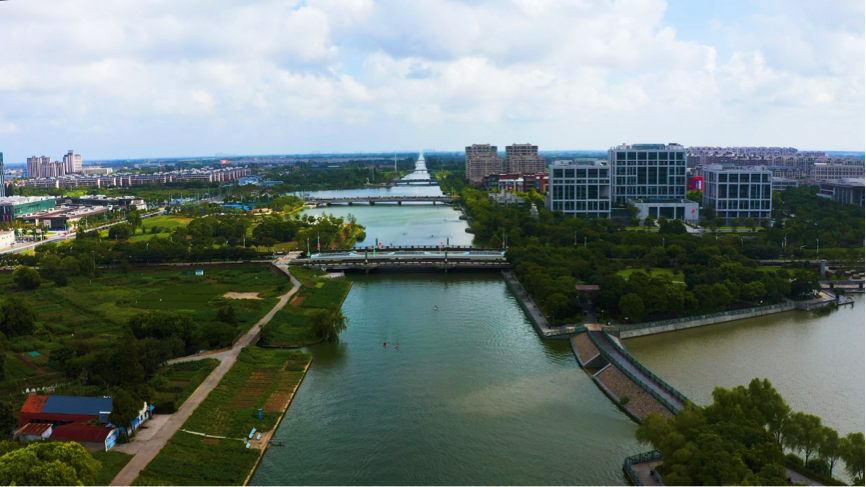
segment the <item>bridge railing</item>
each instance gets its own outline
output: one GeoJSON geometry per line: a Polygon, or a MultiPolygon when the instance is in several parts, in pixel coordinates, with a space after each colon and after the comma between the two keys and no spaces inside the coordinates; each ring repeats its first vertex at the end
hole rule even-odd
{"type": "Polygon", "coordinates": [[[632,325],[609,326],[608,328],[618,333],[625,331],[645,329],[682,323],[710,318],[726,316],[733,316],[741,314],[746,314],[754,312],[767,311],[775,309],[791,307],[797,307],[792,303],[780,303],[778,304],[733,310],[707,314],[664,320],[632,325]]]}
{"type": "MultiPolygon", "coordinates": [[[[626,349],[619,347],[620,351],[627,360],[655,382],[664,390],[681,401],[684,405],[688,399],[682,393],[659,377],[630,354],[626,349]]],[[[609,341],[614,342],[606,330],[602,330],[609,341]]]]}
{"type": "Polygon", "coordinates": [[[634,486],[640,486],[644,485],[633,468],[633,465],[650,461],[656,460],[661,458],[661,453],[656,450],[652,451],[630,456],[625,459],[623,468],[625,473],[634,486]]]}
{"type": "Polygon", "coordinates": [[[636,376],[617,360],[598,342],[593,333],[588,332],[589,337],[600,353],[606,361],[614,366],[627,377],[644,390],[671,412],[675,414],[679,409],[662,396],[644,381],[636,376]]]}

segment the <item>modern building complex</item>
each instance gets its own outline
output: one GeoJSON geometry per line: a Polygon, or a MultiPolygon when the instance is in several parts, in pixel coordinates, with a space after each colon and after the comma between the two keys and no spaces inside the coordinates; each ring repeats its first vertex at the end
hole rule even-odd
{"type": "Polygon", "coordinates": [[[31,179],[24,182],[24,186],[41,187],[52,187],[56,188],[67,187],[123,187],[147,184],[176,183],[196,181],[201,182],[231,182],[247,176],[251,173],[248,167],[235,167],[233,168],[226,168],[202,170],[183,170],[145,174],[128,173],[112,174],[100,176],[70,175],[59,177],[43,177],[36,179],[31,179]]]}
{"type": "Polygon", "coordinates": [[[772,202],[772,172],[764,167],[745,168],[728,165],[715,165],[704,168],[705,189],[703,193],[703,206],[714,209],[716,217],[724,218],[727,223],[733,218],[745,219],[752,218],[757,222],[771,218],[772,202]]]}
{"type": "Polygon", "coordinates": [[[617,203],[623,203],[631,199],[646,199],[681,200],[686,198],[686,153],[684,147],[678,144],[635,144],[633,145],[620,145],[609,150],[609,159],[612,170],[612,199],[617,203]]]}
{"type": "Polygon", "coordinates": [[[467,179],[473,184],[481,183],[485,175],[492,174],[498,174],[502,172],[502,160],[498,157],[497,150],[497,146],[493,146],[489,144],[474,144],[465,148],[465,174],[467,179]]]}
{"type": "Polygon", "coordinates": [[[530,144],[513,144],[506,147],[506,153],[505,164],[507,173],[520,174],[545,173],[545,159],[538,154],[538,147],[530,144]]]}
{"type": "Polygon", "coordinates": [[[23,215],[35,212],[52,209],[55,207],[55,201],[53,197],[36,197],[14,196],[0,197],[0,222],[7,223],[19,218],[23,215]]]}
{"type": "Polygon", "coordinates": [[[50,157],[42,155],[44,156],[32,156],[27,159],[27,173],[29,178],[50,178],[63,176],[67,174],[66,167],[63,162],[52,162],[50,157]]]}
{"type": "Polygon", "coordinates": [[[820,191],[818,195],[835,201],[840,204],[856,204],[862,207],[864,206],[864,178],[849,178],[847,179],[824,181],[820,182],[820,191]]]}
{"type": "MultiPolygon", "coordinates": [[[[118,431],[126,428],[118,428],[110,424],[108,418],[112,411],[113,399],[108,397],[51,396],[32,394],[27,397],[19,415],[19,427],[14,434],[17,440],[75,441],[90,451],[107,451],[115,445],[118,437],[118,431]]],[[[153,407],[144,402],[142,409],[129,427],[134,431],[145,421],[152,416],[153,407]]]]}
{"type": "Polygon", "coordinates": [[[566,214],[586,218],[610,218],[612,185],[611,180],[611,169],[605,161],[579,161],[554,161],[551,165],[549,188],[545,206],[551,211],[561,211],[566,214]]]}

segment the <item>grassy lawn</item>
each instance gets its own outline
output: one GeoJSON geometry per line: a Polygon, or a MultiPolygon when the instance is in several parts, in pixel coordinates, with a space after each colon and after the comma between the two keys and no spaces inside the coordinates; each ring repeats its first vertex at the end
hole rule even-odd
{"type": "Polygon", "coordinates": [[[154,402],[156,414],[173,414],[215,368],[219,365],[219,361],[214,359],[204,359],[195,361],[177,363],[164,367],[158,371],[157,376],[149,382],[157,392],[157,396],[154,402]]]}
{"type": "Polygon", "coordinates": [[[141,473],[132,485],[240,485],[250,473],[258,458],[259,450],[246,448],[243,440],[254,427],[260,431],[268,431],[274,427],[292,391],[303,377],[305,367],[309,364],[310,356],[298,351],[269,350],[256,347],[246,347],[241,352],[235,364],[184,425],[184,429],[228,438],[223,439],[207,438],[182,431],[176,432],[169,442],[141,473]],[[259,408],[264,409],[264,420],[257,420],[256,413],[259,408]]]}
{"type": "Polygon", "coordinates": [[[261,344],[280,347],[300,347],[321,341],[313,334],[308,322],[308,317],[312,310],[302,308],[294,306],[286,306],[279,310],[264,328],[261,344]]]}
{"type": "MultiPolygon", "coordinates": [[[[665,275],[671,278],[672,281],[677,282],[683,282],[685,277],[683,272],[675,273],[673,269],[667,268],[651,268],[650,278],[656,276],[665,275]]],[[[617,272],[617,274],[627,280],[634,271],[641,271],[645,272],[645,269],[634,268],[632,269],[624,269],[617,272]]]]}
{"type": "Polygon", "coordinates": [[[200,325],[212,320],[221,306],[230,302],[235,309],[241,330],[248,330],[275,305],[277,297],[291,289],[291,282],[283,275],[277,275],[267,266],[205,269],[205,276],[195,276],[191,270],[163,269],[125,274],[118,271],[105,271],[101,278],[77,277],[71,278],[67,287],[55,287],[50,280],[34,291],[21,291],[13,284],[11,271],[0,273],[0,295],[21,297],[31,304],[36,314],[36,325],[33,335],[10,337],[6,355],[7,378],[27,380],[22,382],[8,380],[0,385],[0,394],[42,384],[49,380],[63,378],[62,369],[51,360],[51,352],[72,342],[86,342],[95,349],[112,346],[122,337],[126,321],[135,314],[154,309],[163,309],[190,314],[200,325]],[[262,299],[229,299],[222,296],[228,291],[241,292],[257,292],[262,299]]]}
{"type": "Polygon", "coordinates": [[[169,230],[173,230],[175,228],[187,226],[193,219],[174,215],[159,215],[153,217],[142,219],[142,227],[149,230],[152,227],[158,227],[169,230]]]}
{"type": "Polygon", "coordinates": [[[120,452],[110,451],[101,451],[92,453],[93,458],[103,464],[98,474],[94,485],[101,486],[108,486],[114,478],[120,471],[131,460],[132,455],[120,452]]]}

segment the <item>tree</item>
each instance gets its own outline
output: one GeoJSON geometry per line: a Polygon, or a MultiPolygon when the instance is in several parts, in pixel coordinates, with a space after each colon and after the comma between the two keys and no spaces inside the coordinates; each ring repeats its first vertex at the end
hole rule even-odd
{"type": "Polygon", "coordinates": [[[828,475],[832,477],[832,472],[835,465],[842,455],[842,443],[836,430],[826,426],[822,426],[821,430],[820,441],[818,447],[818,452],[821,458],[828,463],[829,470],[828,475]]]}
{"type": "Polygon", "coordinates": [[[13,431],[18,427],[18,419],[15,413],[15,410],[9,402],[4,401],[0,403],[0,440],[6,440],[11,439],[13,431]]]}
{"type": "Polygon", "coordinates": [[[134,419],[138,417],[144,404],[135,394],[124,389],[116,389],[112,397],[112,410],[109,416],[109,421],[118,426],[128,429],[130,428],[134,419]]]}
{"type": "Polygon", "coordinates": [[[228,304],[221,307],[218,311],[214,321],[226,323],[236,328],[239,324],[235,311],[232,305],[228,304]]]}
{"type": "Polygon", "coordinates": [[[132,267],[128,260],[124,259],[120,261],[120,269],[123,274],[128,274],[132,271],[132,267]]]}
{"type": "Polygon", "coordinates": [[[135,338],[140,339],[149,337],[166,340],[175,336],[181,340],[187,353],[192,353],[196,350],[200,337],[200,332],[197,324],[189,315],[159,310],[138,314],[130,318],[127,323],[135,338]]]}
{"type": "Polygon", "coordinates": [[[225,322],[217,321],[213,321],[202,325],[201,329],[202,341],[208,348],[215,349],[229,346],[238,334],[237,327],[225,322]]]}
{"type": "Polygon", "coordinates": [[[866,458],[866,454],[863,453],[866,448],[866,441],[864,441],[864,435],[861,431],[857,433],[850,433],[841,439],[841,458],[845,463],[845,470],[854,480],[854,485],[864,485],[864,473],[866,458]]]}
{"type": "Polygon", "coordinates": [[[0,482],[4,485],[93,485],[96,481],[96,476],[101,466],[82,445],[74,442],[63,443],[57,442],[36,442],[9,452],[0,457],[0,482]]]}
{"type": "Polygon", "coordinates": [[[132,233],[133,227],[128,224],[120,223],[110,227],[108,234],[109,239],[118,240],[128,240],[132,233]]]}
{"type": "Polygon", "coordinates": [[[563,314],[569,310],[569,301],[567,297],[560,293],[554,293],[547,297],[544,303],[549,313],[555,317],[563,317],[563,314]]]}
{"type": "Polygon", "coordinates": [[[805,457],[806,464],[812,455],[816,452],[821,441],[823,431],[820,418],[816,416],[800,412],[797,412],[792,414],[783,427],[783,444],[789,448],[803,453],[805,457]]]}
{"type": "Polygon", "coordinates": [[[32,290],[38,288],[41,284],[42,280],[38,271],[27,266],[18,266],[13,273],[13,279],[17,286],[25,290],[32,290]]]}
{"type": "Polygon", "coordinates": [[[339,341],[339,334],[346,329],[348,322],[348,318],[343,315],[341,308],[335,306],[334,308],[317,310],[310,315],[309,320],[313,333],[317,337],[329,342],[335,342],[339,341]]]}
{"type": "Polygon", "coordinates": [[[630,293],[623,296],[618,303],[618,307],[621,315],[626,318],[631,320],[634,324],[639,322],[644,318],[645,310],[643,299],[638,294],[630,293]]]}
{"type": "Polygon", "coordinates": [[[751,217],[749,217],[744,220],[744,224],[746,228],[747,228],[751,231],[749,232],[753,232],[755,231],[756,223],[755,219],[751,217]]]}
{"type": "Polygon", "coordinates": [[[2,310],[2,322],[0,322],[0,331],[6,336],[13,336],[27,335],[32,333],[36,319],[35,311],[28,301],[16,296],[10,296],[4,300],[0,306],[0,310],[2,310]]]}
{"type": "Polygon", "coordinates": [[[124,337],[124,341],[122,346],[116,356],[118,360],[118,367],[119,383],[123,385],[131,385],[143,382],[145,378],[145,372],[139,358],[137,342],[131,334],[127,333],[124,337]]]}
{"type": "Polygon", "coordinates": [[[740,224],[740,219],[738,218],[732,218],[730,221],[730,226],[731,226],[734,233],[736,233],[738,228],[740,224]]]}
{"type": "Polygon", "coordinates": [[[645,229],[655,227],[655,222],[653,218],[651,216],[647,216],[644,220],[644,225],[645,229]]]}

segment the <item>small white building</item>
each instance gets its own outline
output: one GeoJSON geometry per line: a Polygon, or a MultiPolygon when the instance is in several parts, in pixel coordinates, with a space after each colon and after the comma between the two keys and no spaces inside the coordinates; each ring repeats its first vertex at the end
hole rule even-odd
{"type": "Polygon", "coordinates": [[[27,423],[15,432],[16,436],[22,441],[44,440],[49,438],[52,434],[53,424],[33,423],[27,423]]]}
{"type": "Polygon", "coordinates": [[[0,248],[7,248],[12,246],[15,242],[15,231],[0,231],[0,248]]]}

